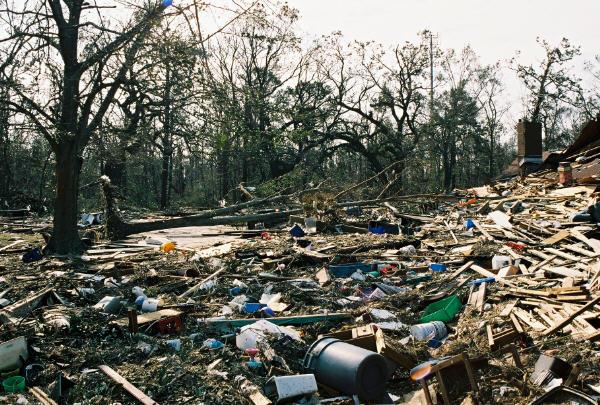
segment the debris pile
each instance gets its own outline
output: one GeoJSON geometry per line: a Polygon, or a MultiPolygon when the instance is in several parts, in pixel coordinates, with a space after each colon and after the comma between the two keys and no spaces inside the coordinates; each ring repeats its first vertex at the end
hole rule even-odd
{"type": "MultiPolygon", "coordinates": [[[[304,404],[405,403],[597,403],[600,392],[599,348],[600,334],[600,213],[595,184],[562,185],[557,172],[550,171],[520,179],[440,196],[426,195],[343,203],[327,198],[301,201],[302,209],[292,208],[289,222],[268,226],[259,224],[250,229],[221,228],[210,235],[215,245],[199,248],[178,242],[172,231],[98,244],[79,257],[50,257],[37,250],[43,242],[35,235],[13,232],[17,225],[7,225],[0,238],[0,374],[4,389],[0,403],[162,403],[251,404],[292,403],[304,404]]],[[[101,227],[101,214],[81,217],[86,228],[101,227]]]]}

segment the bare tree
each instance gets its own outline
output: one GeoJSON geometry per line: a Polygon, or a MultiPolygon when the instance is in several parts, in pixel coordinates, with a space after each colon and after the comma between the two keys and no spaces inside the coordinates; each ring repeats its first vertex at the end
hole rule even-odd
{"type": "Polygon", "coordinates": [[[10,8],[6,0],[2,14],[11,25],[12,31],[0,42],[9,42],[25,37],[28,45],[19,56],[39,65],[43,74],[40,78],[20,77],[20,85],[11,87],[16,96],[9,103],[15,111],[26,116],[50,144],[55,156],[56,192],[53,233],[47,248],[50,252],[61,253],[81,252],[83,248],[77,229],[79,177],[83,161],[82,153],[113,101],[145,37],[163,14],[166,7],[159,3],[151,2],[136,11],[131,21],[121,30],[112,29],[100,15],[100,9],[105,8],[82,0],[37,0],[24,2],[19,9],[10,8]],[[41,89],[49,89],[44,98],[41,89]],[[120,60],[116,58],[117,54],[123,55],[120,60]]]}

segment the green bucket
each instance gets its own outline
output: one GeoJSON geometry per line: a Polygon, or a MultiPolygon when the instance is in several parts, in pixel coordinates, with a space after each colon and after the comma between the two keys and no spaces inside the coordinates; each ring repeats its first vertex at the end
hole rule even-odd
{"type": "Polygon", "coordinates": [[[453,320],[456,315],[460,310],[462,306],[459,298],[455,295],[452,295],[448,297],[431,304],[426,307],[423,315],[420,319],[420,323],[425,323],[435,321],[449,322],[453,320]]]}
{"type": "Polygon", "coordinates": [[[4,380],[2,384],[6,393],[11,393],[24,391],[25,387],[25,378],[21,376],[14,376],[8,378],[4,380]]]}

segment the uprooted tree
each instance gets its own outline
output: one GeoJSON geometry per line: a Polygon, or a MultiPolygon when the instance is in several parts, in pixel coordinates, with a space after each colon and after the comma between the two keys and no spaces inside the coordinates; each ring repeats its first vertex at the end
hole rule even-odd
{"type": "Polygon", "coordinates": [[[16,95],[8,101],[14,111],[25,116],[47,140],[55,156],[56,191],[54,209],[53,233],[48,245],[48,251],[56,253],[72,253],[84,250],[77,229],[79,179],[83,161],[82,154],[92,135],[98,128],[105,114],[115,97],[146,36],[164,14],[165,6],[157,2],[149,3],[139,9],[130,22],[119,32],[109,26],[108,19],[101,18],[99,8],[110,8],[95,5],[84,0],[40,0],[29,3],[25,1],[20,9],[7,8],[4,12],[12,17],[11,34],[2,42],[24,39],[19,58],[38,64],[39,70],[22,69],[11,89],[16,95]]]}

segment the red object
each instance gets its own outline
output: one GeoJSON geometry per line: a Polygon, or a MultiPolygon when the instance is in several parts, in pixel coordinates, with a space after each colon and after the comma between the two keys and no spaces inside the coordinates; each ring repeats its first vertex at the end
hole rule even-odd
{"type": "Polygon", "coordinates": [[[247,355],[248,355],[252,358],[250,359],[254,359],[256,355],[260,352],[260,350],[256,348],[247,348],[245,351],[247,355]]]}
{"type": "Polygon", "coordinates": [[[468,206],[469,205],[476,204],[478,199],[472,198],[466,201],[461,202],[457,205],[460,207],[468,206]]]}
{"type": "Polygon", "coordinates": [[[271,238],[270,234],[267,232],[265,231],[261,233],[261,238],[265,240],[270,240],[271,238]]]}
{"type": "Polygon", "coordinates": [[[527,247],[526,245],[513,242],[507,242],[506,245],[507,246],[514,249],[518,251],[522,251],[523,250],[527,247]]]}
{"type": "Polygon", "coordinates": [[[182,320],[180,316],[172,316],[170,317],[166,317],[157,321],[157,328],[161,334],[168,334],[180,332],[183,328],[182,320]]]}

